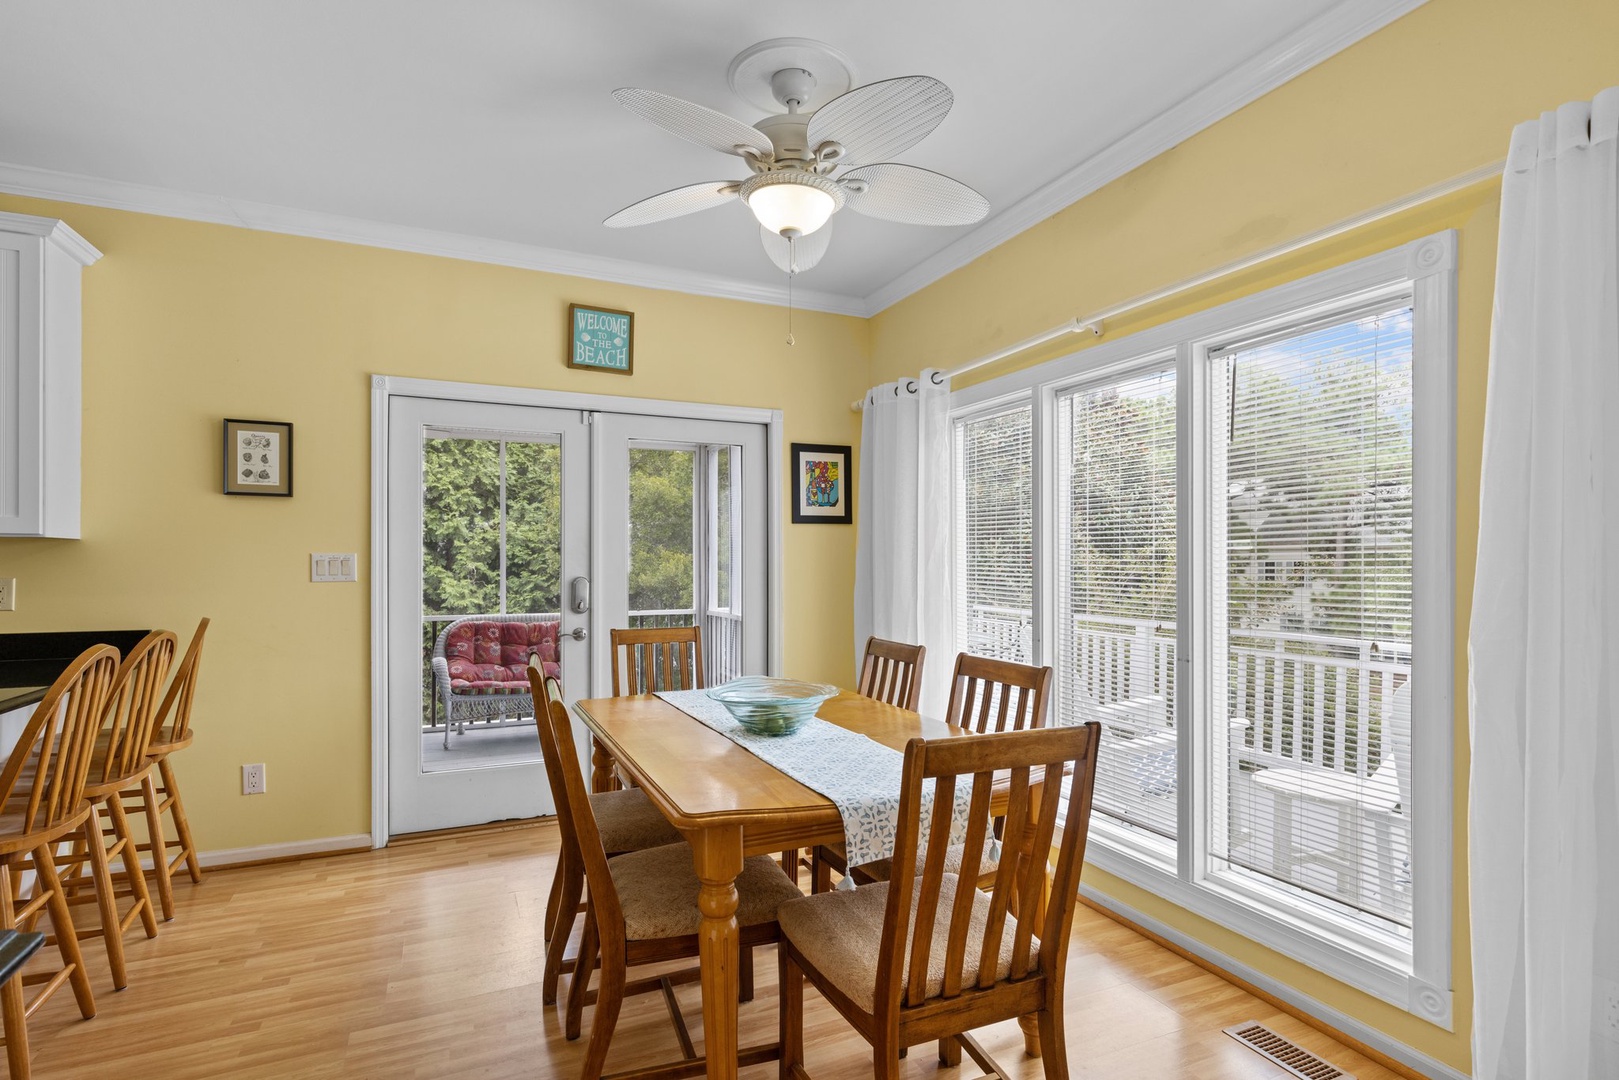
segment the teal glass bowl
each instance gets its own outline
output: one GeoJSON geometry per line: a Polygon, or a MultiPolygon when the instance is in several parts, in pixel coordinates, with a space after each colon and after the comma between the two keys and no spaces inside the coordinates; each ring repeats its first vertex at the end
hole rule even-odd
{"type": "Polygon", "coordinates": [[[791,734],[814,716],[823,702],[840,691],[837,686],[761,676],[747,676],[708,690],[709,696],[720,703],[745,730],[758,734],[776,736],[791,734]]]}

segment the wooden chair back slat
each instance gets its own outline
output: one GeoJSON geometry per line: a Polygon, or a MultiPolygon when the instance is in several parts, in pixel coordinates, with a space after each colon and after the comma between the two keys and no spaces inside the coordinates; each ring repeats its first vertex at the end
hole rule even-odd
{"type": "Polygon", "coordinates": [[[170,631],[151,631],[133,648],[120,664],[102,724],[106,737],[101,761],[93,766],[92,777],[103,783],[131,776],[148,766],[148,752],[159,711],[159,696],[167,680],[177,646],[176,636],[170,631]]]}
{"type": "Polygon", "coordinates": [[[983,734],[1046,727],[1052,670],[1049,666],[1036,667],[961,653],[957,657],[946,718],[951,723],[983,734]]]}
{"type": "Polygon", "coordinates": [[[183,742],[189,735],[193,701],[195,693],[203,641],[211,620],[205,616],[200,621],[184,655],[175,671],[173,680],[157,711],[154,726],[154,741],[166,743],[183,742]]]}
{"type": "Polygon", "coordinates": [[[1011,730],[969,739],[912,740],[906,748],[895,852],[877,964],[876,1023],[898,1023],[902,1010],[925,1005],[929,958],[938,948],[934,935],[951,832],[951,811],[959,783],[971,784],[961,872],[948,899],[952,908],[944,946],[943,998],[955,998],[970,988],[991,993],[997,985],[1044,977],[1048,1003],[1059,995],[1089,819],[1100,726],[1095,721],[1081,726],[1011,730]],[[973,872],[990,837],[990,797],[997,782],[1007,788],[1004,847],[988,898],[988,914],[977,944],[979,959],[975,970],[965,970],[974,901],[982,904],[973,872]],[[997,970],[1016,896],[1039,896],[1065,787],[1068,807],[1043,925],[1035,926],[1032,910],[1018,921],[1011,938],[1011,969],[1004,977],[997,970]],[[927,781],[932,781],[934,812],[923,837],[922,812],[927,781]],[[1036,935],[1041,943],[1037,961],[1031,961],[1036,935]]]}
{"type": "Polygon", "coordinates": [[[926,652],[925,647],[880,639],[873,636],[868,639],[857,689],[858,694],[914,711],[920,691],[921,678],[926,652]]]}
{"type": "Polygon", "coordinates": [[[700,626],[640,629],[614,629],[610,631],[613,696],[641,694],[664,690],[705,688],[705,680],[700,626]],[[621,669],[628,680],[620,680],[621,669]]]}
{"type": "Polygon", "coordinates": [[[576,857],[583,870],[599,926],[610,928],[622,924],[622,912],[607,864],[607,857],[589,798],[589,790],[582,772],[568,708],[563,700],[560,684],[554,677],[546,676],[531,657],[528,673],[535,706],[535,715],[545,769],[553,795],[562,840],[569,856],[576,857]]]}
{"type": "Polygon", "coordinates": [[[35,709],[0,774],[0,812],[22,812],[24,833],[52,829],[70,819],[80,809],[98,729],[119,670],[119,654],[112,646],[97,645],[80,654],[55,681],[35,709]],[[37,765],[33,784],[24,793],[17,790],[18,779],[30,763],[37,765]]]}

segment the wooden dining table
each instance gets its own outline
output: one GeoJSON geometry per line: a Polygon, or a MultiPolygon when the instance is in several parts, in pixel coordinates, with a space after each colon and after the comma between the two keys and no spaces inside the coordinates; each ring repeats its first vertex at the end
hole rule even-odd
{"type": "MultiPolygon", "coordinates": [[[[702,916],[699,944],[707,1075],[711,1080],[735,1080],[738,1067],[738,995],[739,931],[735,916],[738,900],[735,882],[746,857],[844,841],[843,821],[834,803],[674,706],[653,695],[579,700],[573,707],[593,735],[592,789],[609,787],[613,769],[632,778],[692,846],[700,889],[698,903],[702,916]]],[[[970,737],[969,731],[843,690],[822,705],[817,716],[901,752],[911,738],[970,737]]]]}

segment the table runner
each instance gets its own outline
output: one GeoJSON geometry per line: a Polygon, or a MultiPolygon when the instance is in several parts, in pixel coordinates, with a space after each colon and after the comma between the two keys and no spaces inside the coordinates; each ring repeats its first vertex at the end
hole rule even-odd
{"type": "MultiPolygon", "coordinates": [[[[903,773],[903,754],[864,735],[814,717],[789,736],[758,735],[743,728],[721,704],[708,696],[707,690],[661,691],[656,696],[746,749],[765,762],[835,803],[844,823],[847,864],[851,867],[893,856],[903,773]]],[[[957,785],[950,842],[964,842],[970,806],[970,785],[957,785]]],[[[933,780],[927,780],[920,813],[923,843],[931,822],[933,780]]]]}

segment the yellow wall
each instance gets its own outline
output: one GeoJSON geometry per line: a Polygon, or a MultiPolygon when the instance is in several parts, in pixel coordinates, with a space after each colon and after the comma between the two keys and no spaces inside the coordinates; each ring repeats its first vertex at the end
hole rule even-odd
{"type": "MultiPolygon", "coordinates": [[[[961,363],[1074,317],[1139,295],[1362,213],[1503,158],[1512,126],[1568,100],[1585,99],[1619,81],[1619,5],[1609,0],[1432,0],[1425,6],[872,320],[873,381],[961,363]]],[[[1469,1061],[1471,995],[1465,874],[1467,749],[1465,646],[1477,529],[1476,508],[1500,183],[1493,181],[1359,233],[1108,324],[1106,341],[1447,227],[1460,231],[1456,589],[1455,919],[1453,937],[1456,1032],[1445,1032],[1109,876],[1093,871],[1086,879],[1124,902],[1464,1072],[1469,1061]]],[[[958,386],[1031,365],[1077,347],[1070,342],[975,373],[958,386]]]]}
{"type": "MultiPolygon", "coordinates": [[[[0,539],[0,570],[19,579],[19,611],[0,614],[0,632],[162,626],[188,640],[199,616],[213,617],[197,700],[197,745],[176,761],[200,847],[208,851],[370,832],[370,382],[372,373],[784,409],[786,440],[853,443],[859,427],[847,404],[867,386],[867,324],[861,319],[810,313],[795,316],[797,346],[786,347],[783,309],[96,208],[0,196],[0,210],[63,218],[106,255],[83,274],[84,351],[83,540],[0,539]],[[292,499],[232,498],[220,494],[222,417],[291,420],[295,425],[295,494],[292,499]],[[629,377],[567,369],[562,361],[570,300],[636,312],[636,375],[629,377]],[[361,552],[358,584],[310,584],[310,551],[361,552]],[[239,765],[267,762],[269,793],[240,796],[239,765]]],[[[852,666],[853,528],[785,525],[786,654],[796,675],[846,683],[852,666]]]]}

